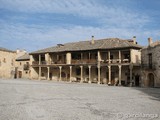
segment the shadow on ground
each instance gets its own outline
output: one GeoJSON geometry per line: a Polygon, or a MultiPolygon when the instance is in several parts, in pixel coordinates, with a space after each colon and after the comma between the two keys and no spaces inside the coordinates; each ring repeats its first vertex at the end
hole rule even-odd
{"type": "Polygon", "coordinates": [[[138,90],[144,93],[145,94],[149,95],[150,97],[150,99],[160,101],[160,88],[144,88],[136,87],[132,87],[132,89],[138,90]]]}

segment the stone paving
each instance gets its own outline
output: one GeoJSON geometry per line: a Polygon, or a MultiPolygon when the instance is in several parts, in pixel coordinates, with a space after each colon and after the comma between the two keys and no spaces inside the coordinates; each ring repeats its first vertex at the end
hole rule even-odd
{"type": "Polygon", "coordinates": [[[0,79],[0,120],[160,120],[160,88],[147,88],[125,87],[118,87],[103,85],[94,84],[76,83],[46,81],[30,80],[20,80],[22,79],[14,80],[6,80],[0,79]]]}

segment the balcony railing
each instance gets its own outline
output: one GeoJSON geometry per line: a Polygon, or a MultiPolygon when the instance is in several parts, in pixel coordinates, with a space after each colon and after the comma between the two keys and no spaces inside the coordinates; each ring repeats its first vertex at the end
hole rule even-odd
{"type": "Polygon", "coordinates": [[[39,61],[34,61],[33,60],[32,65],[39,65],[39,61]]]}
{"type": "Polygon", "coordinates": [[[93,59],[89,60],[90,59],[84,59],[82,60],[72,60],[72,62],[70,63],[75,64],[93,64],[97,63],[97,60],[93,59]]]}
{"type": "Polygon", "coordinates": [[[52,61],[48,63],[52,64],[66,64],[66,62],[62,61],[52,61]]]}
{"type": "Polygon", "coordinates": [[[46,65],[47,63],[47,61],[41,61],[42,66],[43,65],[46,65]]]}
{"type": "MultiPolygon", "coordinates": [[[[39,65],[39,61],[34,61],[33,60],[32,65],[39,65]]],[[[42,65],[46,65],[47,63],[47,61],[41,61],[40,64],[42,65]]]]}
{"type": "MultiPolygon", "coordinates": [[[[115,64],[118,63],[129,63],[131,61],[128,59],[121,59],[123,60],[119,59],[110,59],[110,63],[114,64],[115,62],[115,64]]],[[[109,59],[105,60],[102,60],[102,63],[109,63],[109,59]]]]}
{"type": "Polygon", "coordinates": [[[156,69],[156,65],[154,64],[149,64],[151,65],[147,64],[141,64],[142,69],[149,70],[155,70],[156,69]]]}

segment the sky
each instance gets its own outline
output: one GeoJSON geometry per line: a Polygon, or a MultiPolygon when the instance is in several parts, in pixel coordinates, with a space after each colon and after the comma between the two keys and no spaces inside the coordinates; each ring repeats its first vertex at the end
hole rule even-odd
{"type": "Polygon", "coordinates": [[[95,39],[112,38],[132,39],[135,35],[139,44],[144,46],[148,44],[147,37],[152,37],[153,41],[160,40],[160,0],[0,0],[0,47],[4,47],[13,50],[20,49],[24,49],[30,52],[64,43],[91,40],[91,36],[93,35],[95,39]]]}

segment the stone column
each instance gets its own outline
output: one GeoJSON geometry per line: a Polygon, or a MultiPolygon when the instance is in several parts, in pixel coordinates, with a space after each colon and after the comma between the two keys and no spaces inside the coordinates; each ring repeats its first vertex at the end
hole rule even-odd
{"type": "Polygon", "coordinates": [[[83,83],[83,66],[80,66],[81,70],[81,81],[79,82],[83,83]]]}
{"type": "Polygon", "coordinates": [[[30,65],[34,64],[33,63],[34,60],[35,62],[33,55],[30,55],[30,65]]]}
{"type": "Polygon", "coordinates": [[[133,70],[133,66],[132,63],[129,67],[130,71],[130,87],[132,87],[132,74],[133,70]]]}
{"type": "Polygon", "coordinates": [[[59,80],[59,81],[63,80],[61,78],[62,66],[59,66],[60,73],[59,80]]]}
{"type": "Polygon", "coordinates": [[[100,77],[101,73],[100,70],[100,66],[98,66],[98,84],[100,84],[100,77]]]}
{"type": "Polygon", "coordinates": [[[88,66],[89,70],[89,79],[88,83],[91,83],[91,66],[88,66]]]}
{"type": "Polygon", "coordinates": [[[121,63],[121,51],[119,49],[119,63],[121,63]]]}
{"type": "Polygon", "coordinates": [[[70,82],[72,82],[71,77],[72,79],[72,66],[70,66],[70,82]]]}
{"type": "Polygon", "coordinates": [[[134,50],[130,49],[130,63],[133,63],[133,57],[134,53],[132,51],[134,50]]]}
{"type": "Polygon", "coordinates": [[[111,66],[108,66],[108,81],[109,79],[108,85],[112,84],[111,83],[111,66]]]}
{"type": "Polygon", "coordinates": [[[66,64],[71,64],[71,53],[68,52],[66,55],[66,64]]]}
{"type": "Polygon", "coordinates": [[[39,74],[38,79],[41,80],[41,67],[39,65],[39,74]]]}
{"type": "Polygon", "coordinates": [[[50,75],[49,77],[50,72],[50,68],[48,67],[47,66],[48,72],[47,80],[50,80],[50,75]]]}
{"type": "Polygon", "coordinates": [[[99,50],[97,54],[98,54],[98,61],[101,61],[101,57],[100,52],[99,50]]]}
{"type": "Polygon", "coordinates": [[[117,85],[121,86],[121,67],[123,66],[119,65],[118,64],[119,70],[119,84],[117,85]]]}
{"type": "Polygon", "coordinates": [[[110,63],[110,51],[108,51],[108,63],[110,63]]]}
{"type": "Polygon", "coordinates": [[[50,64],[50,57],[49,53],[46,53],[45,56],[45,60],[47,65],[50,64]]]}
{"type": "Polygon", "coordinates": [[[41,55],[39,55],[39,66],[41,63],[41,55]]]}

